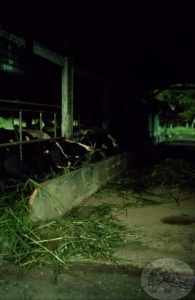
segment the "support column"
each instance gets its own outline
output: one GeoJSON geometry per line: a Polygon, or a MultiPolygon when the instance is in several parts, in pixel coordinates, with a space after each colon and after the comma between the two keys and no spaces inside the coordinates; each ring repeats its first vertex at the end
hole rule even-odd
{"type": "Polygon", "coordinates": [[[64,65],[62,69],[62,96],[61,100],[62,110],[61,112],[62,116],[61,125],[61,133],[62,137],[64,137],[68,139],[71,139],[73,135],[73,72],[72,59],[68,58],[65,58],[64,65]]]}
{"type": "Polygon", "coordinates": [[[103,83],[103,93],[102,110],[102,124],[101,124],[103,129],[107,131],[109,131],[110,127],[110,118],[111,118],[109,110],[109,106],[110,88],[110,84],[105,80],[103,83]]]}

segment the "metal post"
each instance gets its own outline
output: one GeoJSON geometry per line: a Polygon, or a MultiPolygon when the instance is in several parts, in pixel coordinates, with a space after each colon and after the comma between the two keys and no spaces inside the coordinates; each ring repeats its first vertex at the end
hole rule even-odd
{"type": "Polygon", "coordinates": [[[62,69],[62,110],[61,131],[62,136],[68,138],[66,139],[71,139],[73,135],[73,68],[68,58],[66,58],[64,62],[64,66],[62,69]]]}
{"type": "Polygon", "coordinates": [[[39,127],[39,129],[42,133],[42,112],[40,112],[39,115],[39,124],[40,122],[39,127]]]}
{"type": "Polygon", "coordinates": [[[54,113],[54,138],[58,137],[57,136],[57,125],[56,120],[57,122],[56,117],[56,113],[54,113]]]}
{"type": "Polygon", "coordinates": [[[23,148],[22,143],[22,111],[19,111],[19,139],[20,143],[19,147],[20,155],[20,159],[22,162],[23,158],[23,151],[22,146],[23,148]]]}

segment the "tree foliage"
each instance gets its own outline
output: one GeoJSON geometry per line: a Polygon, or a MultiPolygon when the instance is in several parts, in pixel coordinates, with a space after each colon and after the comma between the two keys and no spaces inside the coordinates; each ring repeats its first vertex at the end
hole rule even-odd
{"type": "Polygon", "coordinates": [[[195,85],[191,84],[187,84],[183,85],[181,84],[177,84],[161,91],[159,90],[154,90],[152,93],[153,97],[157,100],[163,102],[167,102],[169,106],[169,111],[161,111],[161,114],[165,120],[170,121],[171,119],[172,123],[174,123],[178,125],[179,124],[183,124],[188,123],[192,126],[194,126],[195,120],[195,85]]]}

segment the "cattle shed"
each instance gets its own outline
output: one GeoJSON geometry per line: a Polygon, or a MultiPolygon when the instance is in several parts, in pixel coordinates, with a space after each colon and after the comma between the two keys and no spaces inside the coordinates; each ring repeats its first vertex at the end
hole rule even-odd
{"type": "MultiPolygon", "coordinates": [[[[40,95],[40,100],[38,100],[37,95],[32,88],[34,84],[28,85],[32,77],[27,73],[25,76],[16,74],[9,75],[9,71],[5,72],[1,70],[1,82],[5,83],[3,91],[0,96],[0,105],[1,116],[8,118],[18,118],[19,122],[18,125],[19,139],[13,142],[0,144],[1,150],[5,147],[16,147],[20,152],[20,159],[22,162],[23,156],[23,145],[30,143],[43,142],[42,131],[43,133],[42,124],[49,119],[53,119],[53,134],[48,140],[58,141],[62,137],[70,140],[74,140],[74,126],[79,130],[92,126],[101,127],[116,134],[119,139],[123,132],[125,137],[128,122],[127,95],[121,87],[112,85],[107,79],[95,76],[76,67],[72,57],[65,57],[56,53],[34,41],[31,46],[33,61],[36,62],[36,73],[33,75],[38,78],[36,81],[45,82],[43,77],[48,72],[56,72],[57,76],[55,78],[50,75],[50,83],[55,80],[57,93],[53,92],[51,101],[44,101],[44,91],[40,95]],[[23,136],[24,131],[23,126],[24,120],[27,127],[30,115],[37,116],[37,129],[40,133],[40,137],[36,140],[24,141],[23,136]],[[14,87],[14,93],[10,92],[7,84],[14,87]],[[60,119],[60,130],[58,128],[60,119]]],[[[128,168],[131,161],[131,155],[121,146],[121,151],[115,155],[107,157],[100,161],[83,165],[82,167],[53,179],[40,184],[29,197],[29,201],[31,205],[31,214],[30,218],[32,221],[59,217],[68,210],[79,204],[86,198],[103,186],[106,182],[125,171],[128,168]]],[[[50,87],[45,84],[45,88],[51,91],[50,87]]]]}
{"type": "MultiPolygon", "coordinates": [[[[34,191],[30,197],[31,210],[30,221],[37,221],[43,219],[59,218],[61,216],[67,211],[80,204],[85,199],[91,195],[104,185],[107,182],[128,169],[131,161],[131,156],[129,152],[124,152],[117,155],[113,156],[92,164],[89,164],[69,173],[43,183],[38,187],[34,191]]],[[[73,134],[73,111],[74,99],[74,91],[73,82],[74,70],[70,60],[61,57],[43,48],[39,44],[35,44],[34,51],[45,59],[51,60],[53,62],[59,64],[62,68],[62,96],[61,100],[62,110],[62,124],[61,131],[62,135],[68,138],[72,138],[73,134]]],[[[106,110],[109,109],[106,94],[108,87],[103,80],[89,75],[77,69],[76,76],[85,79],[92,85],[104,87],[104,103],[103,110],[99,109],[98,113],[100,118],[102,112],[104,120],[106,110]]],[[[76,117],[79,118],[82,108],[77,101],[78,107],[78,111],[76,117]]],[[[82,102],[84,106],[84,116],[86,119],[87,104],[82,102]]],[[[94,118],[94,114],[91,109],[90,111],[94,118]]],[[[90,90],[89,85],[86,89],[90,90]]],[[[101,97],[99,97],[99,101],[101,102],[101,97]]],[[[90,120],[88,124],[90,127],[90,120]]]]}
{"type": "MultiPolygon", "coordinates": [[[[53,137],[61,136],[72,139],[77,129],[88,128],[93,126],[102,127],[120,136],[120,133],[125,131],[128,126],[128,117],[129,109],[127,104],[129,95],[124,88],[116,84],[111,83],[107,78],[95,75],[78,67],[73,58],[69,56],[65,57],[51,50],[37,42],[29,42],[27,38],[23,40],[27,43],[25,51],[29,54],[25,58],[25,63],[29,66],[25,69],[18,64],[18,69],[22,69],[21,74],[9,65],[10,57],[4,57],[6,67],[5,66],[0,69],[0,82],[2,87],[0,95],[1,105],[1,115],[9,118],[16,117],[21,121],[29,122],[30,115],[38,119],[38,127],[48,119],[53,122],[53,137]]],[[[11,57],[13,65],[15,58],[11,57]]],[[[18,48],[12,55],[18,52],[18,48]]],[[[3,26],[2,32],[5,32],[3,26]]]]}

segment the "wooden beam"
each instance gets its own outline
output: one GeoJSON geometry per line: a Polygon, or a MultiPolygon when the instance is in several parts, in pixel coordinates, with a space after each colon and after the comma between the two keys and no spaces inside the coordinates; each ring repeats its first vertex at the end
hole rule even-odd
{"type": "Polygon", "coordinates": [[[61,101],[62,109],[62,114],[61,131],[61,135],[67,139],[71,139],[73,136],[73,67],[71,61],[71,59],[65,58],[64,59],[64,66],[62,70],[62,97],[61,101]]]}
{"type": "Polygon", "coordinates": [[[45,59],[46,59],[51,62],[62,67],[64,67],[64,57],[52,51],[45,47],[34,41],[33,44],[33,53],[45,59]]]}
{"type": "Polygon", "coordinates": [[[71,58],[63,57],[56,53],[50,50],[36,42],[33,42],[33,53],[53,63],[62,67],[61,88],[62,93],[61,102],[61,114],[62,118],[61,123],[61,134],[62,136],[68,138],[66,139],[71,139],[73,135],[73,67],[71,62],[71,58]]]}
{"type": "Polygon", "coordinates": [[[93,80],[103,82],[105,81],[105,79],[94,75],[89,73],[89,72],[82,70],[79,68],[74,68],[74,73],[87,78],[93,80]]]}

